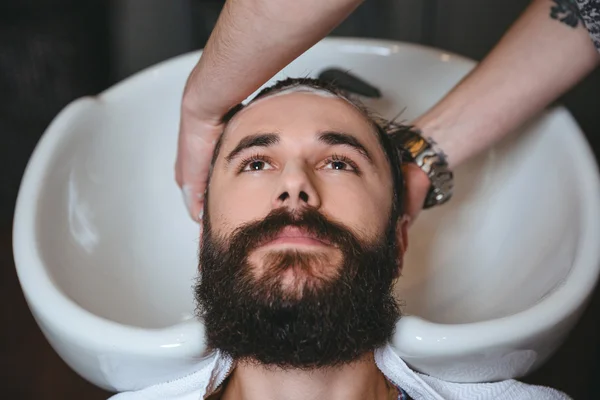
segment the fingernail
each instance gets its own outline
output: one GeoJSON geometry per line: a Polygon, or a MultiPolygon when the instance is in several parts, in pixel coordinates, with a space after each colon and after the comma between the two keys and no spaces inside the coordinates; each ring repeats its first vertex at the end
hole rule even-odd
{"type": "Polygon", "coordinates": [[[188,209],[191,209],[191,203],[192,205],[191,196],[192,188],[188,185],[183,185],[182,188],[182,193],[185,204],[188,209]]]}
{"type": "Polygon", "coordinates": [[[203,217],[204,213],[204,210],[201,210],[198,215],[198,220],[201,221],[203,217]]]}
{"type": "Polygon", "coordinates": [[[202,200],[204,198],[204,194],[203,193],[199,193],[197,196],[199,200],[202,200]]]}

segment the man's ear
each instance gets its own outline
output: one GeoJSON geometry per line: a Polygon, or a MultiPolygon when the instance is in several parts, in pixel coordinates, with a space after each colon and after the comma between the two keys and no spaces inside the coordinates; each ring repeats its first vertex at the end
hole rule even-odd
{"type": "Polygon", "coordinates": [[[401,275],[403,264],[404,255],[407,249],[408,245],[408,229],[410,222],[410,218],[406,214],[398,219],[396,226],[396,240],[398,245],[397,248],[396,262],[398,267],[397,272],[397,278],[401,275]]]}

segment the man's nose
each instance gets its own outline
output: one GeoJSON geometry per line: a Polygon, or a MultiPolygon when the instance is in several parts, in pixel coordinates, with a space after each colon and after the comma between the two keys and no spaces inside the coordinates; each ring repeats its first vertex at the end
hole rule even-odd
{"type": "Polygon", "coordinates": [[[300,165],[289,163],[285,167],[280,176],[280,182],[274,196],[273,203],[274,208],[286,207],[292,210],[296,210],[306,206],[317,208],[321,207],[321,200],[317,189],[313,181],[314,177],[311,171],[300,165]]]}

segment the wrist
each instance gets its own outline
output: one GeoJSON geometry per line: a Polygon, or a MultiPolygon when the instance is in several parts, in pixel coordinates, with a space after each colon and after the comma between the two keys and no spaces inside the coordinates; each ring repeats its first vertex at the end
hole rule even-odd
{"type": "Polygon", "coordinates": [[[222,119],[228,110],[227,108],[208,107],[206,104],[211,102],[204,101],[195,94],[184,94],[181,104],[181,111],[182,117],[202,122],[208,125],[217,126],[222,123],[222,119]]]}
{"type": "Polygon", "coordinates": [[[449,168],[453,168],[461,162],[461,146],[460,141],[464,139],[466,135],[459,135],[455,132],[464,131],[464,127],[461,127],[462,115],[461,107],[450,105],[443,101],[425,113],[417,118],[412,125],[419,130],[422,136],[426,138],[430,138],[445,155],[449,168]]]}
{"type": "Polygon", "coordinates": [[[200,60],[191,73],[185,85],[182,97],[181,106],[181,111],[182,115],[188,118],[203,122],[208,125],[215,126],[221,125],[223,116],[233,107],[238,103],[234,100],[230,100],[224,96],[224,91],[222,87],[219,89],[214,88],[216,80],[211,78],[205,69],[203,61],[208,58],[206,54],[200,60]]]}

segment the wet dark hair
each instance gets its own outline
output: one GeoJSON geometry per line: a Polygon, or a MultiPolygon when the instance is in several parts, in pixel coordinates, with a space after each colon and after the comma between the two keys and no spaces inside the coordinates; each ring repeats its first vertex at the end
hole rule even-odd
{"type": "MultiPolygon", "coordinates": [[[[328,82],[312,78],[287,78],[261,90],[247,105],[241,103],[231,108],[221,121],[226,125],[231,121],[236,114],[249,105],[258,100],[289,89],[305,87],[330,93],[347,101],[357,109],[365,118],[373,128],[390,166],[393,184],[393,202],[392,215],[399,217],[404,214],[404,202],[405,184],[402,172],[402,159],[400,151],[394,142],[396,136],[410,129],[410,126],[399,124],[392,121],[386,120],[369,110],[361,101],[351,94],[328,82]]],[[[209,179],[212,174],[212,169],[221,149],[223,134],[216,143],[211,164],[209,179]]]]}

